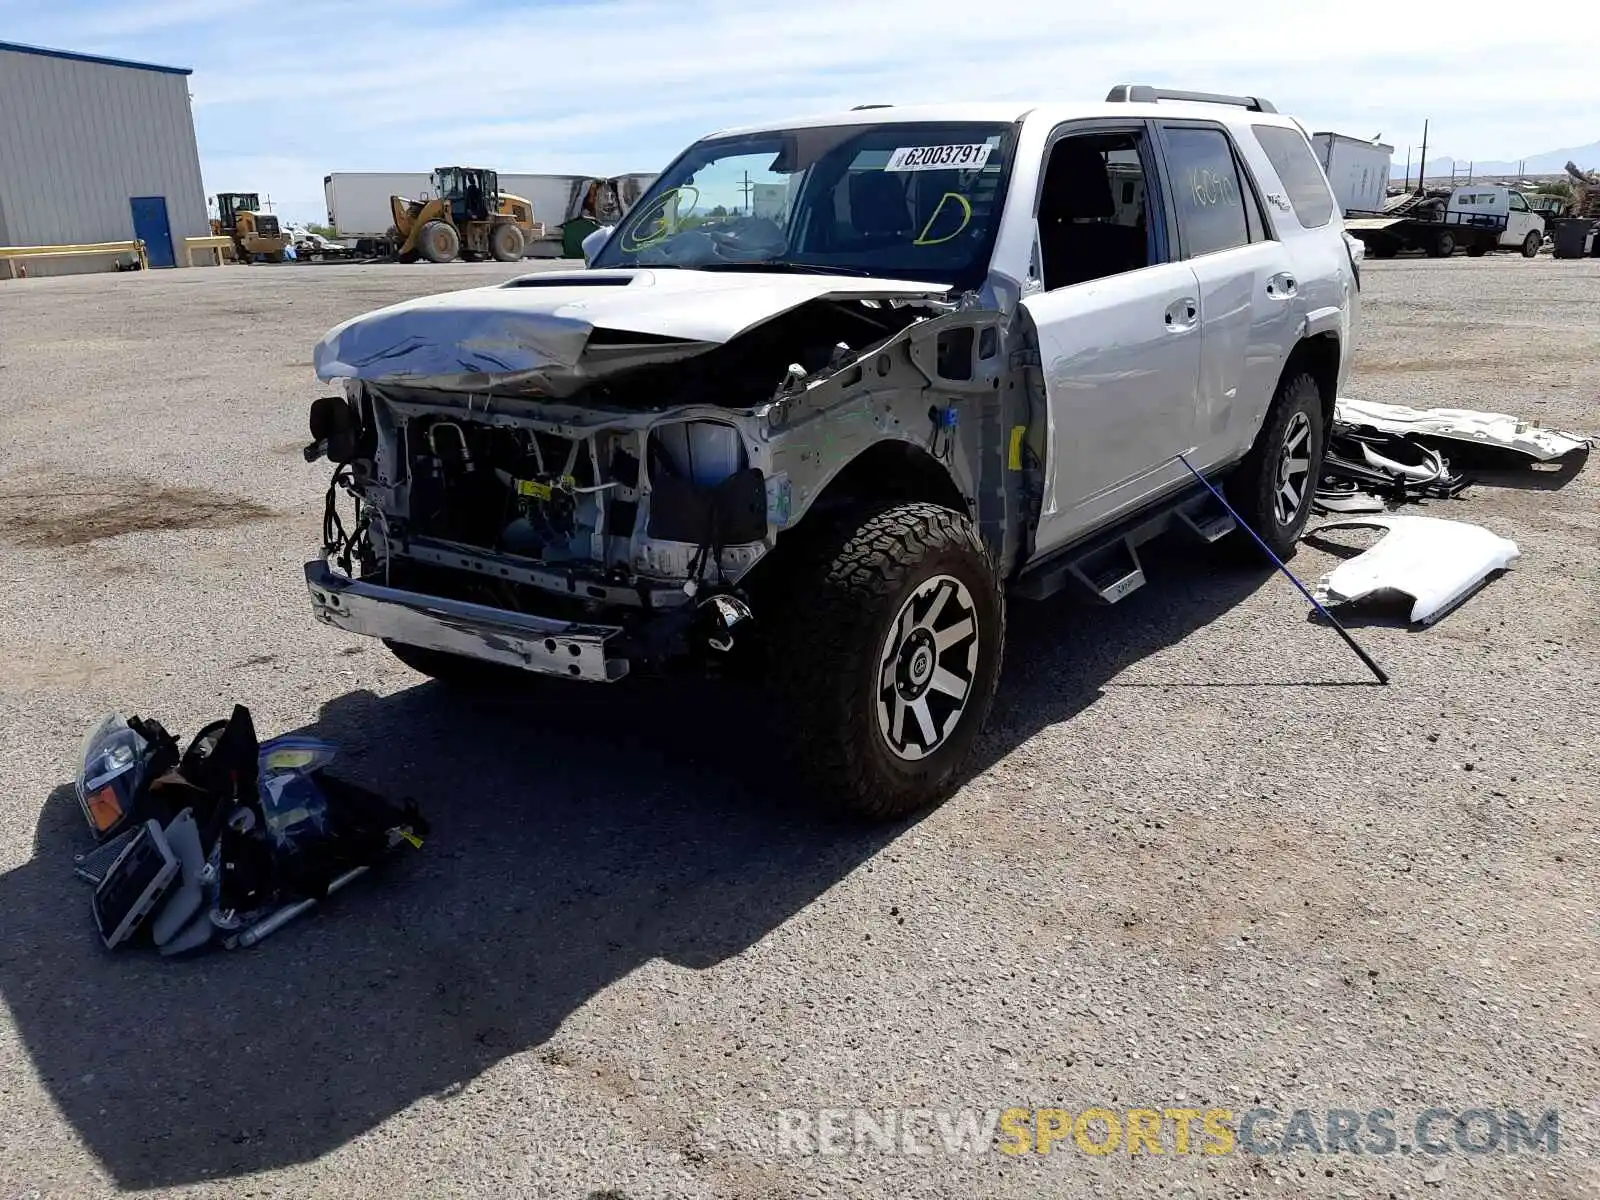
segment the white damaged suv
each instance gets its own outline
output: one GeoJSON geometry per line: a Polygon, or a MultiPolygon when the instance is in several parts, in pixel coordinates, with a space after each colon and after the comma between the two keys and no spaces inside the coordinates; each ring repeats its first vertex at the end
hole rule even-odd
{"type": "Polygon", "coordinates": [[[595,236],[588,266],[384,307],[331,329],[315,350],[318,375],[343,387],[313,406],[311,457],[336,463],[323,553],[305,568],[316,617],[334,627],[384,640],[407,664],[442,679],[467,680],[498,667],[600,685],[672,664],[753,663],[785,710],[820,793],[863,816],[893,818],[949,793],[989,709],[1000,671],[1007,601],[1077,585],[1112,603],[1144,583],[1137,547],[1174,525],[1210,542],[1241,534],[1178,456],[1224,486],[1237,511],[1281,555],[1291,554],[1307,518],[1335,398],[1349,368],[1361,262],[1303,129],[1262,100],[1120,85],[1103,103],[872,108],[709,135],[683,151],[618,225],[595,236]]]}

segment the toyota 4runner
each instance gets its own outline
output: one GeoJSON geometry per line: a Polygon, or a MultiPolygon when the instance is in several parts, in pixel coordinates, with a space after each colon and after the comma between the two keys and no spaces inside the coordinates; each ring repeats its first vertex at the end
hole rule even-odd
{"type": "Polygon", "coordinates": [[[383,641],[409,666],[448,680],[506,668],[600,685],[675,663],[752,662],[785,710],[822,794],[867,817],[893,818],[949,793],[990,707],[999,674],[1008,597],[1039,597],[1071,584],[1113,603],[1144,583],[1137,547],[1172,526],[1210,542],[1241,535],[1185,463],[1224,487],[1236,512],[1281,556],[1291,554],[1307,518],[1335,399],[1349,364],[1361,264],[1303,128],[1262,100],[1119,85],[1101,105],[866,106],[841,114],[718,133],[685,149],[618,225],[593,234],[585,266],[397,304],[337,325],[316,347],[317,374],[343,388],[313,405],[310,458],[333,461],[323,553],[304,570],[318,619],[383,641]]]}

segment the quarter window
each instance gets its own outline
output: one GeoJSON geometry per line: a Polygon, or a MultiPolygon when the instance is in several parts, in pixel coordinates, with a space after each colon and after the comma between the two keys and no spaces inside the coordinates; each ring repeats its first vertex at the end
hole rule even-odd
{"type": "Polygon", "coordinates": [[[1334,201],[1324,173],[1304,136],[1297,130],[1283,126],[1253,125],[1252,130],[1283,184],[1300,224],[1306,229],[1323,227],[1334,214],[1334,201]]]}
{"type": "Polygon", "coordinates": [[[1229,139],[1220,129],[1167,125],[1164,132],[1175,195],[1174,200],[1186,256],[1195,257],[1246,245],[1251,241],[1247,210],[1249,192],[1241,179],[1229,139]]]}

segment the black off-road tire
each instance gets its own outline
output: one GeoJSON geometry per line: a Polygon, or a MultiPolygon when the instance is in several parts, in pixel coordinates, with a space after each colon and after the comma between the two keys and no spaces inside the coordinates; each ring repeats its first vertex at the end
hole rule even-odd
{"type": "MultiPolygon", "coordinates": [[[[1312,502],[1326,447],[1327,431],[1321,392],[1313,375],[1303,372],[1284,377],[1251,451],[1228,480],[1225,489],[1230,504],[1281,560],[1287,561],[1296,552],[1298,540],[1311,514],[1312,502]],[[1307,464],[1301,501],[1287,522],[1278,503],[1287,442],[1302,430],[1307,434],[1307,464]]],[[[1229,538],[1241,554],[1260,556],[1260,549],[1245,531],[1238,530],[1229,538]]]]}
{"type": "MultiPolygon", "coordinates": [[[[796,756],[820,799],[833,810],[871,821],[893,820],[942,799],[952,791],[991,706],[998,679],[1005,631],[1005,601],[989,556],[969,519],[940,505],[917,502],[871,511],[805,551],[767,657],[795,740],[796,756]],[[895,750],[880,721],[893,721],[895,688],[882,689],[886,665],[902,662],[911,671],[951,672],[968,677],[964,701],[956,710],[932,696],[937,687],[925,682],[920,702],[946,714],[933,747],[916,732],[915,760],[895,750]],[[965,637],[940,648],[938,639],[958,633],[970,604],[976,647],[970,653],[965,637]],[[934,613],[930,632],[918,629],[919,613],[934,613]],[[931,586],[925,602],[912,599],[931,586]],[[928,634],[920,649],[914,640],[928,634]]],[[[923,728],[910,708],[901,729],[923,728]]],[[[887,677],[900,678],[892,666],[887,677]]]]}

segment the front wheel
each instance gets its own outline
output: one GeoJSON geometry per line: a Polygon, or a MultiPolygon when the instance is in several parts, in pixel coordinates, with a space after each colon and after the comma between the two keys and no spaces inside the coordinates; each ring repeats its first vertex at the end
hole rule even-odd
{"type": "Polygon", "coordinates": [[[816,787],[831,805],[868,820],[892,820],[945,797],[953,788],[991,706],[998,678],[1005,624],[1004,599],[988,555],[971,522],[957,512],[929,503],[909,503],[872,513],[830,544],[796,580],[791,615],[774,649],[773,666],[787,698],[798,754],[816,787]]]}
{"type": "MultiPolygon", "coordinates": [[[[1280,560],[1291,558],[1310,515],[1314,490],[1321,473],[1326,437],[1322,395],[1315,379],[1307,372],[1288,377],[1281,383],[1258,439],[1227,486],[1230,503],[1280,560]]],[[[1234,535],[1242,546],[1248,535],[1242,533],[1234,535]]]]}
{"type": "Polygon", "coordinates": [[[516,224],[502,223],[494,227],[489,237],[491,255],[499,262],[516,262],[522,258],[525,244],[522,230],[516,224]]]}
{"type": "Polygon", "coordinates": [[[440,220],[430,220],[422,227],[416,247],[423,258],[437,264],[449,263],[456,259],[461,249],[461,239],[455,227],[447,222],[440,220]]]}
{"type": "Polygon", "coordinates": [[[1522,255],[1527,258],[1533,258],[1537,256],[1543,244],[1543,236],[1536,231],[1530,231],[1525,238],[1522,245],[1522,255]]]}
{"type": "Polygon", "coordinates": [[[1428,247],[1427,252],[1429,256],[1447,258],[1453,255],[1456,247],[1456,242],[1453,234],[1446,232],[1440,232],[1428,247]]]}

